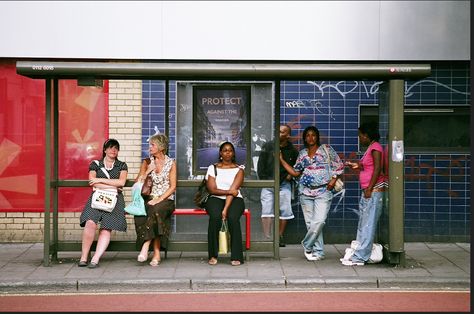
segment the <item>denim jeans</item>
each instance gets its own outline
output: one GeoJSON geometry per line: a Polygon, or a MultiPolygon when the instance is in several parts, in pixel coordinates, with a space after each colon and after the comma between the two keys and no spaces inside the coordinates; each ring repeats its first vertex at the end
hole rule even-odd
{"type": "MultiPolygon", "coordinates": [[[[281,220],[286,220],[293,219],[294,215],[292,211],[291,196],[292,198],[292,189],[291,182],[285,181],[281,183],[279,192],[280,200],[279,212],[281,220]]],[[[261,193],[261,198],[262,212],[261,217],[274,217],[274,197],[273,188],[262,188],[261,193]]]]}
{"type": "Polygon", "coordinates": [[[324,257],[323,228],[329,211],[333,196],[332,191],[326,191],[322,194],[315,197],[308,196],[301,194],[300,197],[300,201],[305,222],[307,229],[307,233],[301,243],[307,252],[311,251],[314,256],[324,257]]]}
{"type": "Polygon", "coordinates": [[[385,192],[372,192],[371,198],[365,198],[363,194],[360,199],[359,206],[359,218],[356,241],[360,242],[352,257],[351,260],[355,262],[366,262],[369,260],[371,253],[377,224],[381,214],[383,205],[383,197],[385,192]]]}

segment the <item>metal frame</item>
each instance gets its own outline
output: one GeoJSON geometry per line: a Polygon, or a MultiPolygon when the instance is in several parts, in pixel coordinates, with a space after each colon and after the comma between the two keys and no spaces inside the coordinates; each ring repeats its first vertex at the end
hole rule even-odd
{"type": "MultiPolygon", "coordinates": [[[[44,235],[44,266],[50,266],[50,257],[57,258],[58,251],[80,250],[80,243],[61,243],[58,239],[58,187],[80,187],[87,186],[87,180],[59,180],[58,175],[58,114],[58,79],[158,79],[166,81],[165,100],[165,124],[169,126],[169,80],[199,79],[222,80],[266,80],[275,81],[275,145],[275,152],[279,147],[280,93],[280,80],[327,79],[344,79],[381,80],[388,81],[389,117],[389,144],[392,139],[403,139],[403,79],[417,79],[430,76],[432,67],[428,64],[336,64],[272,62],[262,63],[249,62],[235,63],[225,61],[214,62],[74,62],[18,61],[16,65],[18,74],[33,78],[41,78],[46,80],[45,149],[45,172],[44,235]],[[53,241],[51,244],[51,188],[53,192],[53,241]],[[51,161],[51,152],[53,152],[53,172],[51,161]],[[50,134],[53,134],[53,151],[50,134]],[[53,112],[53,121],[50,120],[53,112]]],[[[390,180],[389,185],[389,198],[397,201],[389,203],[389,234],[386,248],[390,262],[404,264],[403,211],[403,163],[396,163],[389,159],[390,180]]],[[[279,258],[278,215],[279,194],[275,193],[274,209],[275,213],[273,252],[275,258],[279,258]]],[[[277,180],[246,180],[243,186],[252,188],[273,187],[276,192],[279,188],[277,180]]],[[[135,243],[130,241],[111,241],[107,250],[124,250],[135,251],[135,243]]],[[[252,242],[252,251],[267,250],[271,247],[269,242],[252,242]]],[[[178,179],[178,186],[198,186],[199,182],[178,179]]],[[[189,249],[195,244],[189,242],[176,244],[176,248],[189,249]]],[[[279,174],[279,166],[278,159],[274,159],[275,179],[279,174]]],[[[133,180],[127,180],[126,186],[133,186],[133,180]]]]}

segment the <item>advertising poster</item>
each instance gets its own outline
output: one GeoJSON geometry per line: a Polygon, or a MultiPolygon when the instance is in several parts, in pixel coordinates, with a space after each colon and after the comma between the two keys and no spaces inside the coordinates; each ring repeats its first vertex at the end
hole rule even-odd
{"type": "Polygon", "coordinates": [[[247,87],[209,87],[199,86],[193,88],[193,118],[194,132],[193,145],[194,149],[193,170],[198,174],[204,174],[209,165],[218,162],[219,154],[219,147],[223,142],[228,141],[234,145],[236,152],[236,160],[238,164],[246,165],[248,159],[247,152],[248,136],[248,116],[250,101],[250,89],[247,87]]]}
{"type": "MultiPolygon", "coordinates": [[[[45,80],[34,80],[17,74],[15,63],[10,61],[2,61],[0,67],[0,212],[43,212],[45,201],[45,103],[45,80]]],[[[77,80],[59,80],[58,85],[59,114],[58,129],[58,172],[59,180],[87,180],[89,163],[94,159],[102,158],[102,144],[108,135],[108,85],[107,80],[102,88],[77,86],[77,80]]],[[[91,188],[60,187],[58,197],[58,209],[62,212],[81,211],[91,192],[91,188]]],[[[51,136],[51,146],[55,142],[51,136]]]]}

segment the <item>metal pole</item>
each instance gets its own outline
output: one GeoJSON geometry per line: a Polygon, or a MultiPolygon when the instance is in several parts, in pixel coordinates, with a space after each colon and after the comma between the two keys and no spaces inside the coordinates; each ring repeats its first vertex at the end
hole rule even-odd
{"type": "Polygon", "coordinates": [[[401,161],[397,156],[394,151],[402,147],[404,136],[404,80],[389,80],[389,89],[389,131],[388,135],[389,173],[389,211],[388,215],[389,231],[389,259],[390,263],[400,264],[401,266],[405,266],[404,235],[404,152],[401,150],[401,161]]]}
{"type": "Polygon", "coordinates": [[[169,80],[165,80],[165,134],[169,140],[169,80]]]}
{"type": "Polygon", "coordinates": [[[58,158],[59,136],[59,116],[58,79],[53,79],[53,145],[53,170],[52,175],[54,183],[53,192],[53,239],[51,256],[52,260],[57,261],[58,257],[58,243],[59,239],[58,234],[58,190],[59,188],[57,184],[59,178],[58,173],[58,164],[59,156],[58,158]]]}
{"type": "Polygon", "coordinates": [[[279,259],[279,202],[279,169],[280,171],[279,155],[278,157],[280,147],[279,138],[280,114],[280,103],[281,93],[280,80],[275,80],[275,94],[274,105],[275,109],[274,146],[274,196],[274,257],[279,259]]]}
{"type": "Polygon", "coordinates": [[[45,83],[46,86],[45,91],[46,95],[45,100],[45,177],[45,181],[44,220],[44,233],[43,266],[50,266],[50,258],[49,260],[50,252],[50,194],[51,172],[51,162],[50,158],[51,144],[50,134],[51,134],[51,80],[46,78],[45,83]]]}

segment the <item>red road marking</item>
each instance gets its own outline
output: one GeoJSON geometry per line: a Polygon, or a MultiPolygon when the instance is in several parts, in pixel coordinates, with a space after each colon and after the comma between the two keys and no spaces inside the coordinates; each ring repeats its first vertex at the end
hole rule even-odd
{"type": "Polygon", "coordinates": [[[305,311],[317,312],[326,311],[364,312],[380,311],[401,312],[405,311],[430,312],[434,311],[443,312],[470,312],[470,292],[466,291],[350,291],[233,291],[210,292],[169,292],[117,293],[107,294],[103,293],[91,294],[22,295],[0,295],[0,311],[28,312],[49,311],[65,312],[69,311],[78,312],[84,311],[91,312],[115,311],[119,312],[134,311],[214,311],[218,312],[235,311],[247,311],[251,312],[266,311],[288,311],[292,312],[305,311]]]}

